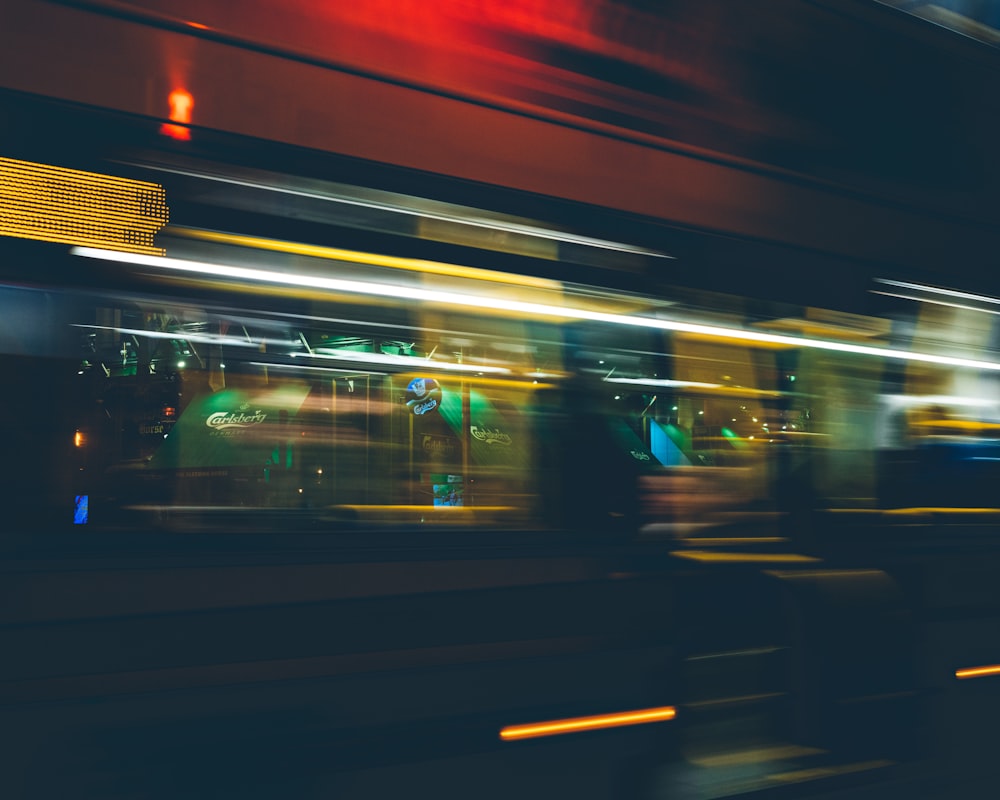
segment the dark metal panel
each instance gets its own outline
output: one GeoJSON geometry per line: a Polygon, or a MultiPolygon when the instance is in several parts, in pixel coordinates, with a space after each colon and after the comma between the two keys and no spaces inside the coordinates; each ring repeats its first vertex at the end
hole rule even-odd
{"type": "Polygon", "coordinates": [[[935,271],[959,262],[974,272],[1000,244],[997,228],[942,215],[939,209],[910,207],[854,193],[788,173],[668,148],[661,140],[586,129],[571,120],[542,119],[247,48],[65,6],[22,0],[9,5],[0,35],[0,73],[5,88],[156,118],[167,116],[167,95],[180,84],[194,96],[194,136],[202,129],[233,133],[634,213],[680,225],[782,243],[889,264],[935,271]]]}

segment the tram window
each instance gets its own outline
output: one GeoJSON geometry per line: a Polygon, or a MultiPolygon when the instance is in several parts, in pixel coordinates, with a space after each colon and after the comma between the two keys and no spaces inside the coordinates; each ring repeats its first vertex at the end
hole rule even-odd
{"type": "Polygon", "coordinates": [[[535,398],[559,376],[557,339],[533,340],[522,322],[495,320],[484,327],[482,320],[425,316],[407,324],[397,312],[369,308],[337,308],[338,313],[276,316],[267,313],[151,304],[139,312],[126,306],[95,309],[94,319],[108,324],[83,327],[86,427],[91,436],[80,494],[90,494],[90,519],[96,523],[127,519],[142,508],[235,510],[256,508],[286,511],[336,527],[346,523],[423,524],[469,524],[523,527],[539,525],[535,398]]]}
{"type": "Polygon", "coordinates": [[[472,316],[434,307],[314,306],[304,315],[147,303],[97,309],[93,328],[86,328],[92,433],[86,493],[94,523],[154,507],[225,510],[277,509],[329,524],[470,524],[501,527],[629,527],[667,522],[699,523],[718,513],[765,507],[774,501],[776,447],[810,425],[807,408],[781,387],[787,359],[771,351],[601,324],[563,325],[500,315],[472,316]]]}
{"type": "MultiPolygon", "coordinates": [[[[45,412],[65,429],[28,458],[37,481],[10,471],[29,517],[57,493],[68,525],[86,497],[86,530],[200,516],[200,523],[234,514],[274,530],[453,525],[464,531],[503,529],[680,532],[817,507],[895,506],[931,499],[989,506],[998,429],[994,372],[925,358],[884,357],[878,348],[990,359],[995,323],[975,310],[913,307],[900,326],[881,318],[755,305],[750,300],[679,291],[666,300],[547,282],[523,287],[511,280],[405,274],[399,293],[361,290],[329,295],[290,288],[272,296],[255,285],[178,283],[166,291],[141,274],[128,292],[72,295],[64,290],[3,289],[7,306],[33,310],[7,320],[4,359],[14,386],[45,386],[45,412]],[[811,347],[807,338],[848,336],[877,348],[811,347]],[[726,334],[781,331],[781,340],[726,334]],[[493,304],[467,302],[476,293],[505,300],[493,304]]],[[[9,419],[30,417],[33,406],[17,390],[4,397],[9,419]]],[[[9,437],[23,453],[42,439],[8,422],[9,437]]],[[[351,276],[366,279],[365,264],[355,264],[351,276]]],[[[309,269],[329,268],[319,259],[309,269]]]]}

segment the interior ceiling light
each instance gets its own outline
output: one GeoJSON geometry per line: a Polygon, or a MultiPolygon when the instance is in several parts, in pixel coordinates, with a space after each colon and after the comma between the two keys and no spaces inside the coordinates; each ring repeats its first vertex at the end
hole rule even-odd
{"type": "Polygon", "coordinates": [[[396,365],[412,368],[441,369],[451,371],[503,374],[510,374],[510,369],[488,365],[448,362],[426,358],[399,356],[389,354],[373,353],[359,353],[351,351],[344,350],[326,353],[291,353],[292,358],[322,359],[334,361],[347,361],[368,364],[396,365]]]}

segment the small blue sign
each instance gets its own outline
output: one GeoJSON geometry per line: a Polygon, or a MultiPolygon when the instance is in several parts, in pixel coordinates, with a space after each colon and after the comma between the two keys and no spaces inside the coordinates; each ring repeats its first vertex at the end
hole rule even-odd
{"type": "Polygon", "coordinates": [[[406,406],[416,415],[424,415],[439,408],[443,391],[436,380],[428,378],[415,378],[407,385],[406,406]]]}
{"type": "Polygon", "coordinates": [[[78,525],[87,524],[89,520],[89,495],[79,495],[75,497],[74,524],[78,525]]]}

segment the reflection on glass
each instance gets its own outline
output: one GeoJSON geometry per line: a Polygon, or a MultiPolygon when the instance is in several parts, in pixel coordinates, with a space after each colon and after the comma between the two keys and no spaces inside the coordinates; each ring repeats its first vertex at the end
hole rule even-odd
{"type": "MultiPolygon", "coordinates": [[[[368,526],[460,525],[472,529],[566,530],[603,536],[712,537],[737,529],[774,537],[811,529],[808,516],[822,509],[878,509],[934,503],[981,507],[993,504],[988,491],[999,459],[995,314],[896,297],[909,305],[886,318],[763,304],[743,298],[676,288],[658,298],[566,284],[520,287],[511,281],[442,274],[390,273],[383,264],[353,264],[349,279],[297,285],[276,253],[229,248],[220,260],[239,266],[265,256],[282,281],[264,291],[233,273],[171,277],[171,294],[150,286],[134,293],[91,295],[69,302],[55,323],[83,349],[64,361],[30,359],[31,344],[4,355],[11,373],[28,386],[35,372],[73,385],[58,396],[72,446],[66,458],[36,460],[39,493],[78,498],[73,519],[89,525],[340,530],[368,526]]],[[[328,262],[287,254],[301,274],[321,276],[328,262]]],[[[6,307],[32,307],[30,290],[7,288],[6,307]]],[[[144,282],[148,263],[120,267],[144,282]]],[[[47,341],[40,323],[26,322],[37,342],[47,341]]]]}

